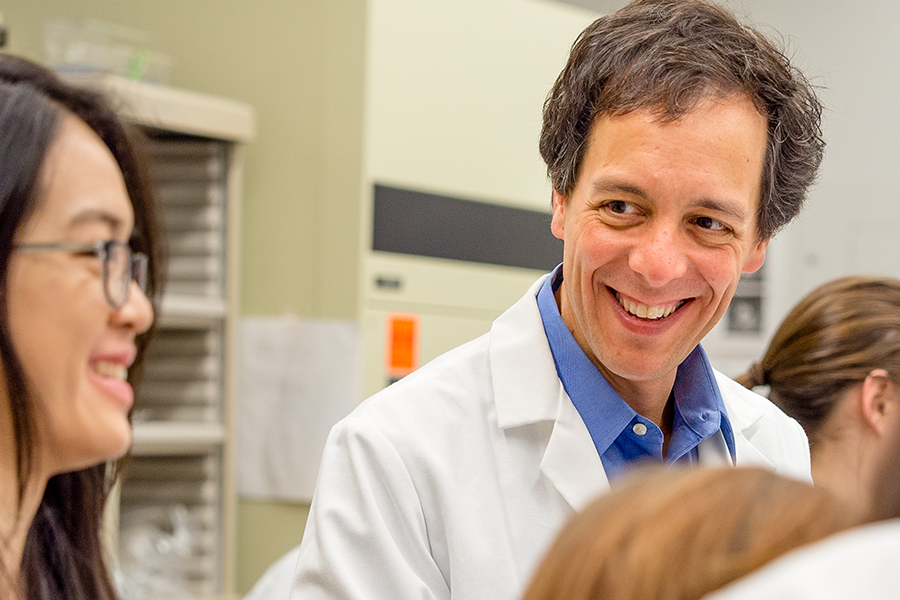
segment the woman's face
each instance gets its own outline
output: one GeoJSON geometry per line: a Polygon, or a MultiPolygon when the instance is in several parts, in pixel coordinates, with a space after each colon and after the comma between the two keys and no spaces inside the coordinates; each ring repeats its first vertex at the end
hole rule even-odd
{"type": "MultiPolygon", "coordinates": [[[[135,336],[147,330],[153,319],[151,304],[133,281],[127,303],[116,310],[105,301],[101,260],[95,256],[64,251],[20,252],[12,253],[8,278],[9,320],[13,345],[24,370],[34,402],[38,436],[36,440],[38,467],[50,475],[82,468],[122,456],[131,443],[131,427],[126,417],[133,402],[133,391],[124,378],[136,355],[135,336]]],[[[64,115],[43,164],[36,210],[22,225],[16,235],[16,244],[51,243],[91,243],[115,238],[127,243],[132,233],[135,215],[120,171],[109,149],[86,124],[72,115],[64,115]]]]}

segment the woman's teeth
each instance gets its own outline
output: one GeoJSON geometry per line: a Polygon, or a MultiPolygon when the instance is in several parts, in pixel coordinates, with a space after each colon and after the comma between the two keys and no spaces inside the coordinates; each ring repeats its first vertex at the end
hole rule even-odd
{"type": "Polygon", "coordinates": [[[127,380],[127,366],[120,364],[100,361],[92,364],[92,368],[94,372],[102,376],[117,379],[123,381],[127,380]]]}
{"type": "Polygon", "coordinates": [[[629,313],[640,318],[653,320],[667,317],[684,304],[684,301],[680,301],[671,306],[648,306],[634,303],[624,298],[617,292],[615,295],[621,306],[629,313]]]}

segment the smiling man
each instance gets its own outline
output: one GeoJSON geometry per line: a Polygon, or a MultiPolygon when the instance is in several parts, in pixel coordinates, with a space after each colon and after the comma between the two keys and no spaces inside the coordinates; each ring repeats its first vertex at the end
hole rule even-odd
{"type": "MultiPolygon", "coordinates": [[[[655,113],[642,108],[618,117],[600,116],[593,123],[577,180],[568,196],[554,190],[552,232],[565,243],[564,264],[548,284],[554,289],[556,307],[540,303],[545,326],[560,315],[574,342],[620,398],[637,413],[635,422],[646,451],[632,458],[651,457],[674,462],[683,455],[667,451],[674,435],[679,443],[672,450],[691,451],[714,423],[690,423],[703,409],[728,419],[713,388],[693,385],[683,387],[684,396],[672,395],[679,367],[693,351],[697,359],[684,368],[682,379],[698,372],[713,377],[698,344],[725,312],[741,273],[755,271],[762,265],[768,239],[760,239],[756,225],[766,144],[766,121],[744,94],[732,93],[724,97],[705,98],[678,120],[662,123],[655,113]],[[683,424],[691,429],[680,436],[683,424]]],[[[564,333],[549,336],[558,370],[573,363],[562,354],[571,343],[564,333]]],[[[564,386],[573,377],[562,374],[564,386]]],[[[592,398],[578,399],[589,405],[592,398]]]]}
{"type": "Polygon", "coordinates": [[[564,241],[564,262],[493,323],[490,333],[448,353],[370,399],[334,428],[327,444],[292,592],[294,600],[369,598],[514,599],[521,593],[536,562],[564,522],[624,473],[645,462],[696,465],[760,465],[794,477],[809,479],[809,451],[803,429],[768,402],[712,369],[700,343],[728,308],[741,274],[761,267],[770,237],[797,214],[821,161],[820,105],[807,81],[769,41],[716,5],[696,0],[639,0],[596,21],[581,34],[545,104],[540,148],[553,185],[551,231],[564,241]]]}

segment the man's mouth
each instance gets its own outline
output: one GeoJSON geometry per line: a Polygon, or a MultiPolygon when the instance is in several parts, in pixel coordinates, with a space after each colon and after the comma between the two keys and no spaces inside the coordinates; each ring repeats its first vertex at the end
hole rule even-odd
{"type": "Polygon", "coordinates": [[[685,304],[686,300],[680,300],[670,305],[650,306],[637,303],[621,296],[617,291],[613,290],[616,298],[625,311],[634,316],[642,319],[651,320],[661,319],[669,316],[685,304]]]}

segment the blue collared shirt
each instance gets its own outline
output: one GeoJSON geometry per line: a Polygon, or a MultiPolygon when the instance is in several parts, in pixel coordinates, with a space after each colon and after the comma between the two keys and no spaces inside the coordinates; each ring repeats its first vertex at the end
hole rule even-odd
{"type": "Polygon", "coordinates": [[[731,457],[735,458],[734,436],[715,377],[704,350],[698,345],[678,367],[672,393],[674,397],[674,416],[672,432],[665,459],[662,455],[664,441],[662,431],[655,423],[636,413],[612,387],[580,347],[562,319],[554,295],[562,282],[562,265],[558,265],[537,294],[538,306],[560,380],[587,427],[610,481],[625,472],[638,461],[652,460],[657,462],[693,464],[697,462],[697,448],[700,442],[721,430],[731,457]]]}

